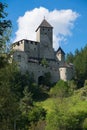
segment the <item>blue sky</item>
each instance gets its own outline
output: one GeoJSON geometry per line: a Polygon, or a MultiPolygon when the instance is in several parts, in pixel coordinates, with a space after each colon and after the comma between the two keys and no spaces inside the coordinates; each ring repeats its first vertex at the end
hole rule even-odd
{"type": "MultiPolygon", "coordinates": [[[[66,25],[65,23],[64,25],[67,26],[67,24],[68,26],[68,31],[70,31],[70,35],[69,33],[64,34],[62,31],[61,36],[62,34],[61,39],[59,43],[60,45],[66,53],[73,52],[78,48],[79,49],[87,44],[87,28],[86,30],[87,22],[87,0],[2,0],[0,1],[8,4],[8,8],[6,10],[8,13],[8,19],[10,19],[11,20],[13,25],[12,34],[12,39],[16,39],[14,38],[17,37],[18,33],[17,33],[20,28],[21,25],[20,22],[21,19],[24,20],[25,13],[28,12],[27,18],[29,15],[28,22],[29,20],[33,20],[34,14],[31,17],[32,17],[31,19],[29,14],[30,13],[35,12],[34,8],[35,9],[37,9],[37,12],[40,11],[44,10],[42,13],[42,15],[44,15],[44,11],[47,12],[47,10],[49,11],[46,16],[46,18],[50,24],[49,20],[50,21],[53,23],[53,20],[55,18],[50,16],[50,12],[52,13],[53,10],[57,10],[56,16],[58,13],[58,11],[64,10],[64,11],[69,10],[69,18],[75,12],[77,16],[76,18],[74,15],[73,21],[71,17],[66,25]],[[71,13],[70,15],[70,11],[72,11],[71,13]],[[71,26],[70,28],[68,24],[71,26]],[[42,7],[44,8],[39,8],[42,7]],[[72,25],[73,23],[73,28],[72,25]]],[[[41,20],[45,16],[43,16],[40,18],[37,13],[35,15],[35,16],[37,20],[36,21],[38,27],[39,23],[38,21],[42,21],[41,20]],[[40,20],[38,20],[39,18],[40,20]],[[36,15],[37,14],[37,17],[36,15]]],[[[55,34],[60,33],[56,31],[54,27],[55,34]]],[[[32,22],[32,27],[35,21],[35,19],[34,22],[32,22]]],[[[60,27],[56,25],[55,27],[60,27]]],[[[63,20],[66,21],[66,18],[63,20]]],[[[25,22],[24,26],[26,24],[25,22]]],[[[65,14],[67,15],[66,12],[65,14]]],[[[31,27],[31,24],[29,24],[30,25],[31,27]]],[[[60,37],[59,34],[58,36],[60,37]]],[[[27,20],[26,18],[25,20],[27,20]]],[[[62,26],[61,24],[60,26],[62,26]]],[[[57,38],[56,40],[58,40],[57,38]]],[[[63,14],[64,16],[64,13],[63,14]]],[[[62,28],[63,30],[63,27],[62,28]]],[[[27,39],[27,36],[26,37],[27,39]]],[[[56,43],[57,45],[57,42],[56,43]]]]}

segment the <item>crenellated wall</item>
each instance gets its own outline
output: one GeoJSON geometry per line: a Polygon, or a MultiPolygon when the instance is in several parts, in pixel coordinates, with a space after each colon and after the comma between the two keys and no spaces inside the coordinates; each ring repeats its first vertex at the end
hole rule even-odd
{"type": "Polygon", "coordinates": [[[13,43],[12,48],[13,50],[24,51],[24,44],[25,40],[20,40],[20,41],[13,43]]]}
{"type": "Polygon", "coordinates": [[[50,72],[51,76],[51,83],[56,82],[61,79],[65,81],[72,79],[72,78],[74,75],[74,68],[72,64],[66,64],[65,58],[65,54],[61,47],[58,48],[57,52],[54,51],[53,46],[53,27],[45,20],[43,20],[42,24],[37,28],[36,33],[36,40],[38,41],[33,41],[24,39],[17,42],[13,43],[12,47],[14,51],[13,58],[16,61],[21,72],[24,73],[27,71],[29,71],[29,73],[33,73],[34,74],[34,78],[37,83],[38,83],[38,81],[39,77],[44,75],[44,73],[50,72]],[[41,64],[41,60],[45,58],[46,60],[48,65],[46,66],[42,66],[41,64]]]}

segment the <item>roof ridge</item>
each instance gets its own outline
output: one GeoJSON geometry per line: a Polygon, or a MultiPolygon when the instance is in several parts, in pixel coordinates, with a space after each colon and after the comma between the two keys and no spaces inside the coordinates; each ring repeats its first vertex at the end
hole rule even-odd
{"type": "Polygon", "coordinates": [[[50,28],[48,27],[53,28],[47,21],[48,20],[44,19],[43,20],[36,30],[37,31],[39,27],[47,27],[50,28]]]}
{"type": "Polygon", "coordinates": [[[62,52],[61,53],[65,54],[65,53],[61,47],[59,45],[59,47],[56,52],[58,53],[62,52]]]}

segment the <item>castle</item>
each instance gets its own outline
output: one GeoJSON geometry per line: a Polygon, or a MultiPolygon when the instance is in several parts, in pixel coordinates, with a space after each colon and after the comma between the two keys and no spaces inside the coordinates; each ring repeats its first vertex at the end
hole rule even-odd
{"type": "Polygon", "coordinates": [[[14,51],[13,58],[18,64],[19,68],[20,68],[21,72],[25,73],[27,71],[34,74],[34,78],[37,83],[40,83],[42,79],[43,78],[45,73],[49,73],[50,72],[51,77],[51,81],[52,83],[56,82],[61,79],[65,81],[70,80],[73,78],[74,74],[74,69],[73,64],[67,64],[65,60],[65,54],[61,47],[59,47],[57,51],[54,51],[53,46],[53,27],[48,23],[46,19],[43,19],[43,20],[39,26],[36,30],[36,41],[33,41],[24,39],[16,42],[12,44],[12,47],[14,51]]]}

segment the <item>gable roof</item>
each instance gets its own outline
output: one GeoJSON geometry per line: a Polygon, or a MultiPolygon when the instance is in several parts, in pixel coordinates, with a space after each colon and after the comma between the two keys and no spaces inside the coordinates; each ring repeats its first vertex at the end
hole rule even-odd
{"type": "Polygon", "coordinates": [[[44,19],[41,23],[36,30],[36,31],[41,27],[54,28],[44,19]]]}
{"type": "Polygon", "coordinates": [[[56,52],[57,53],[61,53],[65,55],[65,53],[62,49],[60,46],[56,52]]]}

